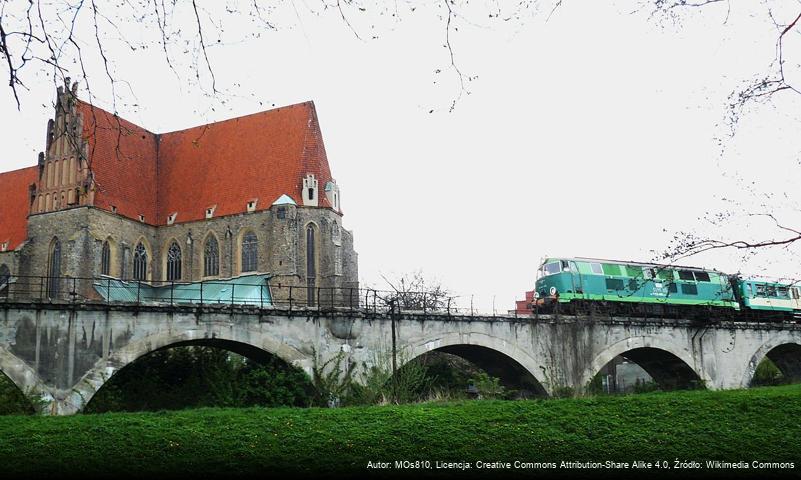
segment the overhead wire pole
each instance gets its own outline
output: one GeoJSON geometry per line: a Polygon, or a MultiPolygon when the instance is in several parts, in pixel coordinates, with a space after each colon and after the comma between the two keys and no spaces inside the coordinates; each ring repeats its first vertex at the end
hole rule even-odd
{"type": "Polygon", "coordinates": [[[390,299],[391,338],[392,344],[392,388],[393,402],[397,403],[398,400],[397,395],[397,353],[396,330],[396,318],[397,298],[390,299]]]}

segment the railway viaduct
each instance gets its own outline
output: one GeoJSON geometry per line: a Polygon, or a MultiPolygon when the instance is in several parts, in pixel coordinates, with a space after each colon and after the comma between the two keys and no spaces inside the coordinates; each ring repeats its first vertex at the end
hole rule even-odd
{"type": "Polygon", "coordinates": [[[312,369],[342,361],[351,366],[357,380],[372,366],[388,367],[394,355],[398,366],[434,349],[462,356],[506,382],[545,396],[581,392],[605,364],[619,354],[641,365],[658,383],[680,386],[698,385],[713,389],[748,388],[758,363],[768,355],[787,376],[801,380],[801,325],[715,322],[599,316],[482,317],[406,311],[374,312],[356,309],[288,309],[238,306],[172,306],[90,303],[72,304],[0,302],[0,369],[24,392],[41,396],[47,414],[64,415],[79,412],[114,374],[137,359],[156,350],[179,345],[214,345],[255,359],[271,354],[312,374],[312,369]]]}

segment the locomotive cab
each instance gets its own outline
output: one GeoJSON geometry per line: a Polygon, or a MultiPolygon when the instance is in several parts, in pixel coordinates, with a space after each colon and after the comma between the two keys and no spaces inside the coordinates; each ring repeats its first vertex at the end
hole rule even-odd
{"type": "Polygon", "coordinates": [[[546,258],[542,262],[537,274],[537,279],[535,285],[535,295],[538,305],[548,304],[558,301],[568,301],[573,295],[582,293],[582,289],[577,267],[574,261],[562,259],[546,258]]]}

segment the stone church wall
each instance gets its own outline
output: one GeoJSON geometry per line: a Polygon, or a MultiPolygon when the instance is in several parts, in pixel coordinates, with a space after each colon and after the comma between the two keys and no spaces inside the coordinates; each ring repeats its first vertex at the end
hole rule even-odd
{"type": "MultiPolygon", "coordinates": [[[[316,257],[316,286],[322,288],[358,288],[358,275],[352,233],[342,228],[340,215],[327,208],[299,207],[292,205],[279,205],[267,210],[156,227],[92,207],[82,207],[31,215],[28,224],[28,242],[16,253],[0,252],[0,263],[8,263],[13,272],[31,276],[47,276],[54,239],[58,238],[61,245],[61,262],[59,276],[90,278],[100,276],[103,244],[108,241],[111,249],[110,276],[131,280],[133,273],[133,251],[141,240],[148,253],[148,279],[155,283],[166,281],[167,250],[174,240],[181,247],[182,269],[181,281],[187,282],[231,277],[241,275],[241,242],[246,232],[251,231],[258,237],[258,272],[275,274],[271,282],[276,298],[288,297],[288,287],[293,286],[295,300],[305,301],[307,262],[306,229],[311,225],[315,231],[316,257]],[[219,276],[204,277],[204,243],[211,234],[217,238],[219,255],[219,276]]],[[[93,296],[90,281],[80,295],[93,296]]],[[[31,285],[32,290],[42,287],[31,285]]]]}

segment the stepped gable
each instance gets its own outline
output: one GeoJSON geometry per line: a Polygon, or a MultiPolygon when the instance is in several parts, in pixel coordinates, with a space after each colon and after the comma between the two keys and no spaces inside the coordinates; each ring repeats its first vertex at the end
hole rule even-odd
{"type": "MultiPolygon", "coordinates": [[[[247,201],[258,197],[257,210],[269,209],[274,200],[285,193],[300,200],[303,178],[310,172],[318,179],[321,194],[326,183],[332,179],[314,105],[311,101],[232,119],[160,135],[158,150],[158,224],[165,224],[168,215],[177,212],[176,223],[204,219],[206,208],[215,207],[214,217],[247,212],[247,201]]],[[[319,206],[330,207],[325,195],[319,194],[319,206]]]]}
{"type": "Polygon", "coordinates": [[[94,206],[111,211],[113,206],[117,208],[117,213],[126,217],[138,220],[139,215],[144,215],[146,223],[154,223],[157,218],[157,136],[147,130],[104,110],[79,100],[78,109],[83,117],[83,137],[87,142],[87,152],[90,168],[93,174],[95,187],[94,206]]]}
{"type": "Polygon", "coordinates": [[[36,183],[38,179],[38,165],[8,172],[0,173],[0,244],[7,243],[6,248],[10,251],[16,249],[27,237],[27,219],[30,207],[30,195],[29,186],[36,183]]]}

